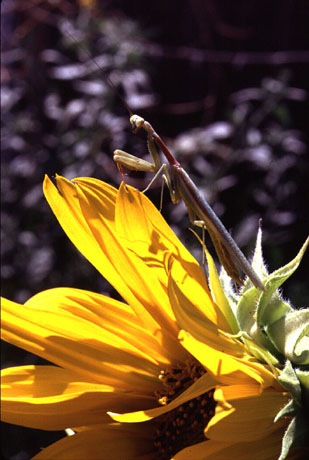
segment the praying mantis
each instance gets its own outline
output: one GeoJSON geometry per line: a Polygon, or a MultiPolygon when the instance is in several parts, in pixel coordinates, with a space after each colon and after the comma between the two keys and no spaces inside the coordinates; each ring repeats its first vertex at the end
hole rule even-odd
{"type": "Polygon", "coordinates": [[[176,204],[182,198],[187,208],[190,221],[194,224],[207,229],[213,243],[219,259],[228,274],[237,284],[242,285],[243,281],[241,271],[245,273],[256,288],[265,291],[266,289],[262,281],[253,269],[244,255],[221,221],[207,202],[190,177],[176,159],[162,139],[155,131],[151,124],[138,115],[131,114],[130,121],[134,134],[142,128],[146,131],[147,135],[148,149],[153,162],[149,162],[121,150],[115,150],[113,159],[122,173],[122,167],[134,170],[153,173],[155,175],[143,192],[147,191],[152,184],[160,174],[168,187],[173,205],[176,204]],[[163,152],[169,164],[171,176],[166,163],[161,164],[158,153],[157,146],[163,152]]]}
{"type": "MultiPolygon", "coordinates": [[[[190,221],[194,224],[207,229],[215,248],[217,254],[221,263],[230,277],[239,285],[243,285],[244,281],[241,275],[241,271],[246,274],[256,288],[265,291],[265,286],[223,224],[200,192],[195,184],[174,156],[162,139],[156,132],[149,122],[148,122],[141,117],[132,113],[126,102],[120,95],[111,80],[105,74],[105,79],[108,83],[116,92],[124,105],[130,114],[130,121],[134,134],[142,128],[147,132],[148,149],[152,159],[151,163],[121,150],[115,150],[113,159],[122,173],[122,167],[134,170],[153,173],[155,175],[143,192],[147,191],[160,173],[169,190],[171,198],[173,204],[176,204],[182,198],[187,208],[190,221]],[[168,161],[171,172],[171,177],[166,163],[161,164],[158,153],[157,147],[162,151],[168,161]]],[[[97,67],[102,70],[99,64],[92,58],[97,67]]],[[[73,38],[71,33],[67,30],[67,34],[73,38]]]]}

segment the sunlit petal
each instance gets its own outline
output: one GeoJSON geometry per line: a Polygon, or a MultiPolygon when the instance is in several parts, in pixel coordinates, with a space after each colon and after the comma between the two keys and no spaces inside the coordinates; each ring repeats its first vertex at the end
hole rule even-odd
{"type": "Polygon", "coordinates": [[[209,282],[213,298],[219,312],[221,312],[225,322],[227,322],[229,326],[225,326],[221,319],[221,323],[218,322],[218,327],[219,327],[227,332],[230,332],[236,335],[239,331],[239,327],[231,307],[221,285],[214,262],[212,257],[206,247],[205,249],[207,260],[209,275],[209,282]]]}
{"type": "Polygon", "coordinates": [[[288,397],[287,393],[279,392],[269,388],[260,393],[258,385],[232,385],[224,387],[220,387],[215,390],[214,398],[218,403],[216,407],[215,415],[210,421],[204,434],[211,439],[219,441],[233,442],[237,441],[242,442],[254,441],[264,437],[271,432],[287,425],[286,420],[281,420],[274,425],[273,421],[279,410],[288,402],[288,397]]]}
{"type": "Polygon", "coordinates": [[[117,196],[115,220],[116,230],[118,236],[125,239],[133,251],[136,244],[136,249],[142,249],[140,242],[146,246],[148,251],[142,252],[136,251],[139,257],[147,259],[147,257],[152,258],[153,263],[161,265],[164,252],[167,250],[177,256],[198,266],[197,262],[192,256],[189,251],[185,248],[157,209],[147,197],[131,187],[129,187],[122,183],[117,196]]]}
{"type": "Polygon", "coordinates": [[[156,386],[159,364],[155,358],[164,360],[164,356],[160,354],[160,348],[150,333],[143,332],[138,321],[134,322],[132,315],[128,315],[124,305],[110,298],[83,291],[62,288],[47,291],[35,296],[24,306],[5,299],[2,302],[2,333],[3,339],[34,353],[58,365],[79,373],[86,378],[127,389],[134,388],[147,388],[151,392],[152,385],[156,386]],[[115,308],[116,313],[131,327],[132,339],[130,333],[117,334],[117,328],[104,329],[104,315],[100,316],[100,309],[104,312],[105,305],[110,312],[115,308]],[[144,353],[153,344],[153,359],[152,352],[144,353]],[[140,332],[140,342],[136,339],[140,332]]]}
{"type": "MultiPolygon", "coordinates": [[[[229,353],[231,345],[228,341],[227,337],[223,339],[223,335],[218,334],[217,339],[217,344],[215,348],[207,343],[202,343],[185,331],[181,331],[179,337],[182,344],[192,355],[196,357],[211,374],[215,376],[218,382],[223,383],[227,385],[232,384],[236,381],[242,382],[252,378],[259,383],[263,388],[276,384],[273,374],[263,365],[250,359],[245,353],[241,356],[236,356],[232,353],[229,353]],[[224,345],[227,345],[226,350],[224,345]]],[[[235,345],[236,351],[243,348],[242,343],[235,345]]]]}
{"type": "MultiPolygon", "coordinates": [[[[77,184],[77,191],[80,203],[81,209],[95,240],[99,243],[102,252],[106,257],[108,265],[112,267],[122,279],[130,291],[130,297],[124,295],[117,285],[114,286],[132,307],[148,329],[152,329],[153,333],[157,333],[159,328],[163,328],[173,335],[177,335],[178,330],[170,306],[168,297],[166,291],[159,282],[153,271],[139,256],[122,244],[122,239],[118,237],[114,224],[105,218],[103,202],[104,202],[104,195],[98,188],[94,188],[76,180],[77,184]],[[126,270],[122,269],[126,266],[126,270]]],[[[136,221],[137,227],[142,226],[144,221],[136,221]]],[[[109,274],[105,275],[101,270],[102,274],[108,279],[109,274]]],[[[165,284],[167,285],[167,275],[165,284]]]]}
{"type": "Polygon", "coordinates": [[[71,426],[84,424],[109,423],[111,418],[105,413],[114,405],[114,410],[123,409],[124,405],[134,407],[138,404],[142,407],[149,402],[149,398],[135,395],[126,392],[116,391],[111,387],[102,384],[98,384],[81,379],[80,375],[59,367],[47,365],[43,366],[23,366],[5,369],[1,373],[1,419],[6,422],[39,429],[52,430],[63,430],[71,426]]]}
{"type": "Polygon", "coordinates": [[[115,233],[114,219],[117,190],[110,186],[94,179],[79,179],[79,187],[74,183],[69,181],[57,175],[57,189],[46,175],[44,182],[44,193],[52,209],[64,230],[73,243],[81,252],[116,289],[129,304],[140,311],[142,321],[155,333],[160,327],[143,306],[143,293],[147,298],[148,305],[154,297],[150,290],[146,281],[140,278],[135,270],[135,263],[142,269],[143,265],[137,257],[131,257],[122,247],[115,233]],[[138,291],[138,298],[131,290],[138,291]],[[126,266],[126,273],[121,269],[126,266]],[[151,294],[149,299],[146,295],[151,294]]]}
{"type": "MultiPolygon", "coordinates": [[[[170,261],[169,294],[175,314],[177,316],[183,308],[185,302],[185,308],[188,312],[188,316],[196,317],[195,322],[201,322],[196,318],[198,317],[203,321],[214,327],[230,332],[229,326],[223,314],[215,305],[209,292],[205,277],[200,267],[194,264],[173,257],[170,261]]],[[[179,320],[178,315],[176,319],[179,320]]],[[[193,327],[193,321],[191,321],[193,327]]]]}

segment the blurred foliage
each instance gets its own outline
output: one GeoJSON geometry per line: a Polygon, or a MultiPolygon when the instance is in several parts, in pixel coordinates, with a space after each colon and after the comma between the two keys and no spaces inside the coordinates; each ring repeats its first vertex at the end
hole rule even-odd
{"type": "MultiPolygon", "coordinates": [[[[7,65],[8,78],[2,86],[3,148],[3,167],[2,171],[3,203],[2,227],[3,235],[3,260],[2,276],[5,280],[3,294],[22,302],[36,292],[57,285],[73,285],[98,290],[105,289],[105,284],[97,279],[89,282],[94,276],[94,271],[84,260],[78,264],[72,262],[76,255],[59,230],[42,194],[42,182],[45,173],[54,176],[56,172],[70,179],[80,176],[94,176],[117,185],[120,181],[112,157],[113,150],[124,147],[127,142],[125,130],[128,126],[128,116],[124,111],[114,89],[102,77],[101,66],[116,86],[122,81],[127,82],[123,85],[124,95],[132,107],[142,100],[148,104],[152,102],[147,75],[141,68],[142,57],[135,43],[139,34],[137,26],[131,21],[108,18],[103,21],[82,17],[74,21],[60,20],[54,32],[59,48],[43,48],[36,58],[40,63],[40,72],[31,65],[25,73],[25,62],[32,57],[32,48],[27,43],[12,58],[12,50],[5,51],[3,63],[7,65]]],[[[37,39],[26,36],[25,41],[37,39]]]]}
{"type": "MultiPolygon", "coordinates": [[[[307,142],[309,61],[305,23],[306,13],[301,1],[297,5],[263,2],[255,3],[239,1],[239,9],[228,7],[225,1],[185,1],[182,8],[173,0],[167,4],[124,1],[67,1],[16,0],[2,2],[2,82],[1,95],[2,117],[2,188],[1,235],[3,295],[21,303],[39,291],[58,286],[76,287],[118,296],[68,241],[49,208],[42,194],[42,183],[45,173],[52,177],[59,173],[70,179],[79,176],[93,176],[118,186],[122,179],[112,160],[112,152],[118,147],[138,156],[147,155],[146,139],[142,132],[139,136],[131,134],[128,113],[117,95],[118,91],[133,111],[148,119],[171,148],[245,252],[250,255],[259,218],[263,219],[265,258],[273,270],[294,257],[308,233],[308,193],[309,167],[307,142]],[[287,27],[292,17],[297,25],[295,31],[287,27]]],[[[164,216],[196,256],[200,257],[200,246],[188,229],[189,223],[184,205],[172,206],[165,191],[164,216]]],[[[289,283],[284,293],[297,305],[304,305],[309,295],[307,280],[309,264],[306,256],[301,267],[289,283]]],[[[39,359],[6,345],[5,365],[40,363],[39,359]]],[[[4,457],[17,460],[27,459],[49,441],[44,438],[39,445],[30,440],[31,450],[24,452],[15,444],[14,453],[5,445],[4,457]]],[[[125,180],[141,190],[149,183],[149,175],[131,172],[125,180]]],[[[158,205],[161,186],[159,179],[148,194],[158,205]]]]}
{"type": "Polygon", "coordinates": [[[282,72],[277,79],[271,78],[263,79],[259,88],[246,88],[231,95],[227,120],[213,123],[204,128],[196,128],[182,133],[175,138],[173,145],[179,159],[186,169],[190,168],[193,178],[210,202],[214,203],[221,215],[237,213],[235,233],[240,245],[246,245],[254,237],[259,216],[263,216],[266,224],[264,237],[266,240],[283,242],[290,238],[298,225],[303,221],[302,210],[302,189],[308,164],[304,134],[298,130],[289,128],[291,122],[287,101],[304,101],[307,96],[306,91],[296,88],[292,88],[287,85],[287,72],[282,72]]]}

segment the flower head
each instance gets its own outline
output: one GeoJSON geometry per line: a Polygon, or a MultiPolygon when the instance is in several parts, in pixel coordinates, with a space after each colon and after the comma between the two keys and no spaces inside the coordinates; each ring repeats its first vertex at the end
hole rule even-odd
{"type": "Polygon", "coordinates": [[[122,184],[119,191],[101,181],[81,177],[72,182],[57,176],[57,188],[47,177],[44,182],[44,193],[59,222],[75,246],[119,292],[124,302],[96,293],[68,288],[58,288],[39,293],[21,305],[3,298],[2,338],[48,360],[55,365],[10,367],[2,372],[2,419],[10,423],[48,430],[72,429],[74,434],[66,437],[37,454],[34,459],[169,459],[224,459],[228,457],[273,459],[280,455],[282,435],[288,424],[287,418],[275,416],[291,401],[297,401],[293,393],[307,387],[307,373],[300,375],[294,365],[306,365],[308,356],[305,347],[306,330],[299,325],[299,315],[278,296],[277,288],[297,268],[305,248],[289,265],[271,275],[266,273],[258,243],[253,263],[269,289],[262,293],[247,281],[240,295],[236,295],[224,273],[219,280],[212,258],[207,252],[209,271],[209,286],[198,263],[180,242],[157,210],[143,194],[122,184]],[[287,329],[288,342],[281,341],[278,331],[284,323],[287,329]],[[255,457],[257,451],[263,438],[263,456],[255,457]],[[281,369],[287,357],[293,367],[281,369]],[[290,375],[293,371],[297,381],[292,385],[290,375]]]}

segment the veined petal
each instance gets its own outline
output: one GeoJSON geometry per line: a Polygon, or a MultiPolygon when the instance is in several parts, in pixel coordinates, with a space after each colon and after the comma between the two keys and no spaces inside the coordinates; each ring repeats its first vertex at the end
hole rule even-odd
{"type": "Polygon", "coordinates": [[[214,393],[214,398],[217,402],[215,413],[205,429],[205,435],[211,439],[219,441],[230,442],[248,442],[257,440],[265,437],[269,433],[281,427],[283,428],[287,426],[286,420],[281,420],[275,424],[273,422],[275,417],[278,412],[288,401],[288,394],[284,392],[280,392],[276,391],[272,388],[268,388],[261,393],[258,385],[250,385],[238,384],[227,386],[217,387],[214,393]]]}
{"type": "MultiPolygon", "coordinates": [[[[243,359],[249,357],[245,346],[237,340],[216,326],[217,313],[210,296],[203,294],[203,288],[196,291],[184,287],[188,279],[181,263],[174,259],[171,266],[176,269],[171,271],[171,275],[169,281],[169,290],[171,303],[175,313],[179,327],[186,331],[198,341],[195,353],[198,353],[198,343],[205,344],[213,349],[223,353],[243,359]],[[192,292],[198,292],[199,296],[192,295],[192,292]],[[180,276],[184,277],[181,280],[180,276]]],[[[220,359],[224,356],[218,354],[215,369],[220,359]]],[[[194,356],[199,360],[201,359],[195,354],[194,356]]],[[[185,342],[180,343],[186,347],[185,342]]],[[[193,286],[189,281],[189,286],[193,286]]]]}
{"type": "Polygon", "coordinates": [[[134,431],[123,427],[115,426],[107,426],[104,430],[100,429],[93,429],[81,432],[71,436],[64,438],[48,447],[31,459],[34,460],[53,460],[57,459],[76,460],[112,460],[120,459],[123,460],[156,460],[152,453],[152,443],[148,433],[147,427],[140,427],[134,431]]]}
{"type": "Polygon", "coordinates": [[[3,299],[2,306],[2,335],[3,339],[38,355],[60,366],[78,373],[87,379],[121,388],[149,392],[153,391],[158,385],[157,375],[161,365],[160,360],[166,362],[159,346],[149,332],[143,330],[137,319],[134,323],[133,315],[128,315],[128,310],[123,304],[107,297],[89,292],[66,288],[46,291],[33,297],[25,306],[3,299]],[[130,329],[122,334],[118,334],[119,326],[111,320],[107,321],[110,329],[104,329],[104,317],[99,314],[104,312],[105,306],[112,316],[113,309],[130,329]]]}
{"type": "MultiPolygon", "coordinates": [[[[192,296],[192,290],[184,288],[186,277],[186,270],[183,270],[182,264],[175,259],[173,259],[171,273],[169,280],[169,287],[170,299],[179,327],[183,329],[179,334],[179,338],[182,346],[190,352],[220,383],[231,384],[235,382],[235,378],[242,380],[243,379],[252,378],[260,383],[263,388],[274,384],[274,376],[264,365],[257,362],[248,352],[244,344],[217,327],[217,322],[223,325],[222,320],[218,321],[215,316],[216,314],[221,315],[215,310],[210,308],[206,309],[203,302],[203,297],[199,296],[195,301],[195,296],[192,296]]],[[[208,305],[212,305],[208,300],[208,305]]]]}
{"type": "MultiPolygon", "coordinates": [[[[117,196],[115,221],[117,236],[128,250],[132,252],[149,267],[154,278],[159,281],[161,289],[163,289],[166,301],[162,302],[164,300],[162,292],[157,292],[162,303],[156,306],[157,310],[164,309],[163,315],[168,315],[172,321],[176,321],[168,298],[167,291],[166,255],[171,252],[178,254],[181,252],[186,257],[194,260],[188,251],[187,251],[173,233],[161,215],[145,195],[134,189],[122,183],[117,196]],[[165,230],[170,237],[169,239],[165,234],[165,230]],[[157,225],[153,225],[153,220],[157,225]]],[[[152,284],[153,290],[156,290],[156,286],[152,284]]]]}
{"type": "Polygon", "coordinates": [[[130,413],[119,414],[108,412],[109,415],[116,421],[124,423],[129,423],[142,422],[150,420],[155,417],[157,417],[172,410],[190,400],[196,398],[201,395],[212,389],[216,385],[216,381],[211,375],[206,373],[201,377],[182,393],[170,403],[165,406],[159,407],[152,409],[142,411],[138,411],[130,413]]]}
{"type": "MultiPolygon", "coordinates": [[[[163,289],[152,269],[136,254],[130,250],[122,243],[122,239],[118,237],[114,224],[105,219],[103,202],[104,196],[99,189],[80,182],[80,180],[76,178],[77,187],[76,187],[82,211],[95,240],[99,243],[101,249],[109,263],[122,279],[130,290],[130,298],[124,297],[135,311],[139,317],[154,334],[158,333],[158,325],[166,330],[166,333],[176,337],[178,330],[169,302],[166,289],[163,289]]],[[[136,226],[143,225],[144,221],[137,221],[136,226]]],[[[118,285],[113,286],[118,290],[118,285]]],[[[165,283],[167,286],[167,274],[165,283]]],[[[124,188],[123,192],[118,193],[126,193],[124,188]]],[[[102,274],[108,279],[106,275],[102,274]]]]}
{"type": "Polygon", "coordinates": [[[118,236],[127,240],[131,245],[132,251],[135,243],[144,243],[148,248],[144,254],[138,254],[141,258],[145,257],[146,261],[152,254],[161,263],[163,259],[163,254],[167,251],[172,253],[184,260],[199,266],[197,262],[186,248],[182,244],[165,220],[162,215],[147,197],[142,193],[137,190],[122,183],[117,196],[115,223],[118,236]]]}
{"type": "Polygon", "coordinates": [[[170,363],[166,356],[165,351],[159,342],[144,326],[140,320],[135,314],[130,306],[124,303],[105,296],[88,291],[69,288],[55,288],[38,293],[26,302],[25,305],[40,309],[44,308],[52,311],[56,308],[66,311],[68,315],[71,315],[78,318],[80,322],[80,327],[87,336],[85,325],[89,323],[98,326],[100,329],[99,333],[101,340],[105,340],[107,344],[117,346],[117,339],[123,339],[132,347],[137,348],[143,357],[156,365],[161,365],[170,363]],[[106,331],[106,337],[103,336],[106,331]]]}
{"type": "MultiPolygon", "coordinates": [[[[145,280],[140,280],[134,269],[134,261],[121,246],[115,234],[115,209],[117,190],[107,184],[95,179],[83,178],[78,179],[79,187],[75,184],[57,175],[57,189],[46,175],[43,188],[45,196],[49,204],[63,229],[76,247],[115,288],[132,307],[138,309],[147,327],[155,333],[160,329],[158,324],[144,308],[141,297],[137,298],[131,289],[132,281],[134,287],[139,287],[143,293],[147,285],[145,280]],[[91,230],[87,219],[91,219],[94,223],[91,230]],[[83,211],[81,207],[81,200],[83,204],[83,211]],[[98,228],[93,232],[94,227],[98,228]]],[[[135,257],[140,266],[140,261],[135,257]]]]}
{"type": "Polygon", "coordinates": [[[110,386],[82,380],[80,376],[69,370],[53,366],[23,366],[5,369],[1,371],[1,420],[11,423],[33,428],[48,430],[63,430],[71,426],[101,424],[110,422],[110,417],[105,413],[114,406],[114,410],[126,408],[142,407],[149,403],[149,399],[125,392],[117,392],[110,386]]]}
{"type": "Polygon", "coordinates": [[[177,292],[182,297],[188,299],[192,298],[192,304],[193,308],[198,310],[202,314],[210,321],[216,325],[222,319],[226,325],[226,323],[223,318],[218,319],[218,312],[210,294],[205,277],[199,265],[194,264],[172,256],[169,261],[169,290],[172,288],[177,286],[177,292]]]}
{"type": "MultiPolygon", "coordinates": [[[[86,248],[87,251],[85,256],[97,269],[100,273],[105,263],[105,256],[101,254],[100,247],[94,238],[82,213],[76,190],[75,184],[67,179],[57,176],[57,188],[47,176],[45,176],[43,187],[44,194],[50,206],[63,229],[76,247],[83,255],[86,248]]],[[[101,204],[105,206],[106,219],[113,223],[114,217],[117,189],[105,184],[100,187],[104,187],[105,197],[105,201],[101,204]]],[[[123,283],[115,273],[114,283],[120,283],[120,287],[123,283]]],[[[94,179],[88,179],[94,187],[99,182],[94,179]]]]}
{"type": "Polygon", "coordinates": [[[238,353],[246,348],[241,344],[235,343],[235,351],[231,353],[232,344],[228,342],[229,337],[223,338],[222,333],[218,332],[217,337],[217,342],[215,348],[206,342],[210,334],[205,330],[206,339],[202,342],[196,339],[186,331],[180,331],[179,338],[183,347],[189,351],[216,379],[219,382],[228,385],[232,384],[236,381],[243,383],[253,379],[261,385],[260,391],[265,388],[276,384],[273,374],[262,364],[256,362],[248,355],[244,352],[242,356],[238,353]]]}
{"type": "Polygon", "coordinates": [[[199,265],[179,259],[175,257],[171,256],[169,262],[169,293],[173,309],[176,317],[174,302],[180,305],[185,301],[188,309],[191,303],[191,312],[193,315],[195,310],[197,315],[205,317],[206,321],[211,322],[217,327],[217,324],[229,327],[220,311],[218,311],[213,301],[208,288],[205,277],[199,265]],[[180,296],[182,300],[178,302],[178,296],[180,296]]]}
{"type": "Polygon", "coordinates": [[[217,323],[218,327],[227,332],[231,332],[233,334],[237,334],[239,331],[239,327],[236,319],[232,309],[224,292],[221,285],[214,262],[212,257],[205,247],[205,251],[207,259],[209,274],[209,280],[210,286],[214,301],[216,303],[217,309],[221,311],[222,315],[218,317],[222,320],[221,321],[217,323]],[[224,321],[228,323],[228,326],[223,323],[222,319],[223,315],[224,321]]]}

